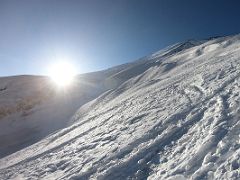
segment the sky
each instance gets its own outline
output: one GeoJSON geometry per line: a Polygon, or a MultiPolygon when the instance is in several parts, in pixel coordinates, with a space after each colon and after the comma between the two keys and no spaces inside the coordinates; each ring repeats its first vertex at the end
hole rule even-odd
{"type": "Polygon", "coordinates": [[[47,70],[50,65],[60,61],[67,61],[74,65],[79,73],[91,72],[105,69],[117,65],[136,60],[142,57],[150,54],[172,44],[190,39],[203,39],[215,36],[222,36],[240,33],[240,1],[236,0],[149,0],[20,0],[0,0],[0,76],[5,76],[25,74],[43,75],[47,74],[47,70]]]}

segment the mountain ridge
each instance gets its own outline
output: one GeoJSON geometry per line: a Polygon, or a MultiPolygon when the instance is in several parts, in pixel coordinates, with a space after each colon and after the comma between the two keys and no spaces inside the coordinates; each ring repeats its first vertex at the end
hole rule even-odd
{"type": "MultiPolygon", "coordinates": [[[[107,69],[105,74],[101,71],[91,75],[79,75],[82,83],[80,87],[87,84],[86,92],[100,86],[99,90],[81,105],[77,105],[74,114],[68,119],[68,123],[55,132],[53,132],[38,142],[6,157],[0,159],[0,179],[22,178],[67,179],[209,179],[240,179],[240,144],[239,137],[240,133],[239,108],[240,97],[239,93],[240,87],[239,81],[240,67],[239,57],[240,51],[240,35],[233,36],[216,38],[207,41],[187,42],[174,45],[133,62],[125,65],[120,65],[120,68],[107,69]]],[[[78,101],[85,96],[76,96],[78,101]]],[[[79,93],[78,87],[75,92],[79,93]]]]}

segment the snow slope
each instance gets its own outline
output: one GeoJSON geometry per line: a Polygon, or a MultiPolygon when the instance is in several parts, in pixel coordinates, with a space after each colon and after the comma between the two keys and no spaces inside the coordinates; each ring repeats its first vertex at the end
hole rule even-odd
{"type": "Polygon", "coordinates": [[[145,57],[138,61],[101,72],[104,76],[102,82],[103,89],[100,95],[93,98],[81,107],[69,121],[71,125],[55,132],[38,142],[4,158],[0,159],[0,179],[150,179],[240,179],[240,98],[240,35],[225,37],[221,37],[195,43],[188,42],[171,46],[164,50],[145,57]],[[184,44],[192,44],[189,46],[181,46],[184,44]]]}
{"type": "Polygon", "coordinates": [[[78,76],[73,86],[66,89],[60,89],[56,88],[54,83],[50,81],[50,79],[46,77],[32,76],[20,76],[0,78],[0,125],[1,129],[0,134],[0,157],[3,157],[36,142],[56,130],[68,126],[72,116],[80,106],[95,98],[105,91],[107,87],[104,86],[103,79],[107,76],[99,72],[95,72],[93,78],[91,73],[78,76]]]}
{"type": "Polygon", "coordinates": [[[30,76],[26,75],[10,77],[0,77],[0,125],[1,129],[0,134],[0,158],[10,154],[30,145],[36,142],[57,130],[68,126],[72,122],[71,118],[80,106],[94,99],[107,90],[120,84],[119,80],[112,78],[105,82],[106,79],[122,70],[131,64],[125,64],[102,71],[78,75],[75,80],[74,85],[66,89],[62,89],[56,88],[55,84],[47,77],[41,76],[30,76]]]}

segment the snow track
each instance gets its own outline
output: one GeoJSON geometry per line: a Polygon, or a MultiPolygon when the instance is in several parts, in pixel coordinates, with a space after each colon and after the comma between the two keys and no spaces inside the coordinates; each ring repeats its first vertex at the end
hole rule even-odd
{"type": "Polygon", "coordinates": [[[24,178],[37,179],[150,179],[192,179],[196,180],[209,179],[240,179],[240,92],[240,36],[220,38],[195,44],[176,45],[147,57],[143,60],[133,63],[107,78],[107,83],[117,80],[119,85],[114,84],[114,88],[106,92],[98,98],[82,106],[75,114],[72,125],[50,135],[37,143],[0,160],[0,179],[24,178]]]}

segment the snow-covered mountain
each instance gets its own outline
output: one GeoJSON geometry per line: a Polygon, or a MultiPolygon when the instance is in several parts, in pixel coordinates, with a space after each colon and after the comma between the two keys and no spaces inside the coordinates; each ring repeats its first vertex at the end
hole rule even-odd
{"type": "Polygon", "coordinates": [[[25,76],[1,78],[0,83],[0,140],[0,150],[2,158],[0,162],[0,179],[196,179],[240,179],[240,52],[240,35],[225,37],[220,37],[202,41],[195,41],[191,40],[171,46],[134,62],[119,66],[103,71],[79,75],[73,87],[64,92],[57,92],[46,77],[37,77],[25,76]]]}
{"type": "Polygon", "coordinates": [[[63,89],[56,88],[49,78],[36,76],[20,76],[0,78],[0,125],[1,129],[0,134],[0,158],[19,150],[36,142],[54,131],[68,126],[71,121],[71,118],[80,106],[94,99],[109,88],[108,86],[104,84],[104,79],[117,71],[116,70],[112,71],[106,72],[98,72],[79,75],[71,88],[63,89]]]}

